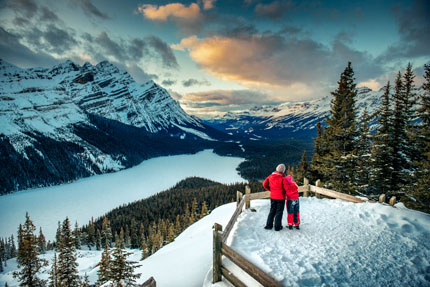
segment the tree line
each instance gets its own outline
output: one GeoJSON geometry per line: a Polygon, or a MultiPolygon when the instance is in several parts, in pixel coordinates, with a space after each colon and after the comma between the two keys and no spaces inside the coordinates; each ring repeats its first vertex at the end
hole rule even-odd
{"type": "MultiPolygon", "coordinates": [[[[208,214],[216,207],[236,200],[236,190],[243,191],[245,187],[245,183],[226,185],[218,183],[205,179],[194,177],[179,182],[172,188],[147,198],[116,208],[97,220],[92,219],[87,226],[79,227],[76,223],[73,229],[68,218],[58,224],[55,242],[47,242],[40,227],[38,236],[35,226],[27,213],[25,223],[18,227],[18,249],[16,250],[13,237],[0,240],[0,259],[4,261],[16,256],[19,269],[14,274],[22,286],[76,287],[81,286],[89,286],[88,276],[80,277],[77,268],[77,250],[85,247],[90,249],[103,250],[99,265],[97,286],[101,286],[105,284],[112,286],[133,286],[140,275],[135,273],[135,269],[140,266],[135,262],[127,260],[129,253],[124,248],[141,249],[142,260],[154,253],[163,246],[171,242],[186,228],[208,214]],[[54,250],[53,261],[49,262],[41,257],[48,250],[54,250]],[[49,280],[43,280],[39,278],[39,274],[49,266],[49,280]]],[[[260,182],[253,182],[249,184],[252,190],[256,192],[261,191],[262,187],[260,182]]]]}
{"type": "Polygon", "coordinates": [[[353,68],[349,62],[339,79],[337,89],[331,93],[333,97],[329,116],[322,122],[317,123],[317,136],[314,140],[314,150],[311,162],[307,162],[306,154],[303,155],[300,165],[293,170],[298,181],[302,181],[305,176],[313,181],[320,179],[325,187],[351,194],[375,197],[381,194],[386,194],[387,200],[394,195],[409,207],[429,212],[430,206],[430,65],[425,65],[424,84],[420,87],[415,86],[415,75],[411,64],[409,64],[403,74],[399,71],[392,87],[389,80],[385,86],[380,105],[375,112],[370,114],[365,109],[359,121],[356,107],[357,93],[353,68]],[[369,130],[372,123],[376,124],[376,130],[369,130]]]}

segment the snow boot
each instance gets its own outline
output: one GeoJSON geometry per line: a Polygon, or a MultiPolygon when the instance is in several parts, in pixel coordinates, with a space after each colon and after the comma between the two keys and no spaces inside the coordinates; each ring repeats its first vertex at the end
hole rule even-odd
{"type": "Polygon", "coordinates": [[[298,231],[300,229],[299,226],[295,226],[295,227],[298,231]]]}
{"type": "Polygon", "coordinates": [[[265,226],[264,229],[269,230],[270,230],[274,227],[269,226],[265,226]]]}
{"type": "Polygon", "coordinates": [[[283,229],[283,227],[281,226],[277,228],[275,226],[275,231],[279,231],[283,229]]]}
{"type": "Polygon", "coordinates": [[[293,226],[288,226],[289,230],[292,230],[293,228],[293,226]]]}

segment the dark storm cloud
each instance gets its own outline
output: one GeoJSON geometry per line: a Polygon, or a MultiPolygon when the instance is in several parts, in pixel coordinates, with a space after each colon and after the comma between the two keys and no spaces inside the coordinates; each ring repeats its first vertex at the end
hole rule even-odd
{"type": "Polygon", "coordinates": [[[77,0],[76,2],[83,10],[86,14],[91,16],[95,16],[99,18],[104,20],[109,19],[109,15],[100,11],[91,1],[92,0],[77,0]]]}
{"type": "Polygon", "coordinates": [[[74,47],[77,43],[73,35],[72,35],[67,31],[59,28],[51,24],[49,26],[48,24],[46,31],[44,32],[42,37],[43,37],[50,46],[49,49],[51,51],[59,54],[69,50],[74,47]]]}
{"type": "Polygon", "coordinates": [[[413,57],[430,56],[430,23],[429,19],[430,1],[426,0],[419,0],[412,2],[408,8],[397,5],[393,8],[393,12],[398,25],[398,31],[400,35],[400,41],[388,47],[384,54],[377,59],[382,63],[393,60],[400,59],[410,59],[413,57]]]}
{"type": "Polygon", "coordinates": [[[15,12],[20,15],[22,15],[28,18],[31,18],[36,15],[37,11],[38,11],[38,7],[35,1],[31,0],[8,0],[5,5],[7,7],[11,9],[15,12]]]}
{"type": "Polygon", "coordinates": [[[24,68],[37,66],[48,67],[58,63],[58,61],[49,55],[43,52],[34,52],[29,49],[25,46],[20,43],[21,36],[10,33],[4,29],[5,28],[0,27],[0,52],[1,58],[8,62],[12,63],[20,67],[24,67],[24,68]]]}
{"type": "Polygon", "coordinates": [[[209,86],[212,84],[206,80],[200,80],[194,79],[192,78],[182,82],[183,86],[186,87],[196,86],[196,85],[200,86],[205,85],[205,86],[209,86]]]}
{"type": "Polygon", "coordinates": [[[145,38],[145,39],[149,46],[151,46],[156,53],[158,53],[161,58],[162,62],[165,67],[172,68],[178,68],[179,66],[176,59],[170,46],[159,38],[155,36],[150,36],[145,38]]]}
{"type": "Polygon", "coordinates": [[[176,82],[176,80],[173,80],[169,79],[167,80],[163,80],[162,83],[163,86],[171,86],[175,84],[176,82]]]}
{"type": "Polygon", "coordinates": [[[132,58],[137,59],[139,59],[143,57],[144,55],[148,53],[147,47],[147,43],[142,39],[136,39],[138,38],[131,40],[129,47],[129,54],[132,58]]]}
{"type": "Polygon", "coordinates": [[[48,8],[44,6],[44,7],[41,8],[41,12],[40,19],[41,21],[50,22],[60,22],[60,20],[57,15],[48,8]]]}
{"type": "Polygon", "coordinates": [[[106,54],[113,56],[119,61],[124,61],[128,59],[127,54],[124,47],[123,47],[119,44],[110,38],[108,34],[104,31],[103,30],[96,38],[97,42],[101,48],[105,50],[106,54]]]}

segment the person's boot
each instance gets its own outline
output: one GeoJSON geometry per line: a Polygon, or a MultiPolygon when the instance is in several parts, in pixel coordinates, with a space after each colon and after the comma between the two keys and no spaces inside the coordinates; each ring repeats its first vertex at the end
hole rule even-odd
{"type": "Polygon", "coordinates": [[[281,226],[279,227],[275,227],[275,231],[279,231],[283,229],[283,227],[281,226]]]}
{"type": "Polygon", "coordinates": [[[292,230],[293,228],[293,226],[288,226],[289,230],[292,230]]]}
{"type": "Polygon", "coordinates": [[[298,231],[300,229],[298,225],[294,227],[297,229],[298,231]]]}
{"type": "Polygon", "coordinates": [[[269,230],[270,230],[274,227],[270,226],[265,226],[264,229],[269,230]]]}

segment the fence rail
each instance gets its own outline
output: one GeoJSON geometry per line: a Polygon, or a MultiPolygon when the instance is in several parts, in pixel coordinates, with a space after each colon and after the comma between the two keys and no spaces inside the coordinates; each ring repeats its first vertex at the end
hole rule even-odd
{"type": "MultiPolygon", "coordinates": [[[[252,193],[248,185],[245,189],[245,195],[237,190],[237,206],[224,231],[219,223],[214,223],[213,232],[213,283],[221,281],[223,276],[236,287],[245,287],[246,285],[222,264],[222,257],[224,256],[230,260],[258,282],[264,286],[278,287],[282,285],[258,267],[253,264],[226,244],[226,242],[239,216],[242,212],[244,207],[250,209],[250,200],[270,198],[270,191],[252,193]]],[[[303,193],[303,197],[308,197],[312,193],[319,198],[322,196],[333,198],[355,203],[362,203],[366,201],[357,197],[332,190],[321,187],[319,179],[314,185],[310,185],[308,180],[304,178],[304,185],[298,187],[299,193],[303,193]]],[[[385,196],[383,193],[379,198],[380,203],[385,202],[385,196]]],[[[393,197],[390,200],[390,205],[393,206],[397,198],[393,197]]]]}

